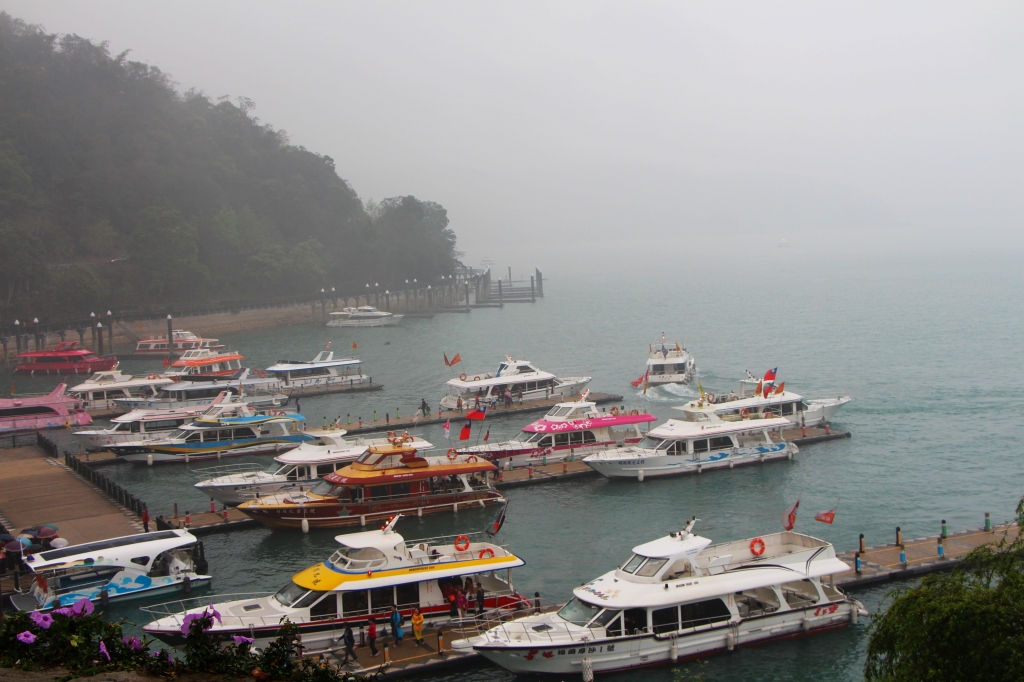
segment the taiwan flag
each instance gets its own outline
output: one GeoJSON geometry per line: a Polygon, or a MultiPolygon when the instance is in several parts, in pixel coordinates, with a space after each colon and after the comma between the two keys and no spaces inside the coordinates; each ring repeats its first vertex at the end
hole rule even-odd
{"type": "Polygon", "coordinates": [[[444,433],[446,438],[450,438],[450,419],[448,419],[444,425],[443,427],[444,433]]]}
{"type": "Polygon", "coordinates": [[[777,374],[777,367],[766,371],[763,380],[766,383],[772,383],[775,381],[777,374]]]}
{"type": "Polygon", "coordinates": [[[838,506],[838,501],[836,506],[829,510],[823,511],[815,515],[814,520],[820,522],[825,523],[830,525],[833,524],[838,506]]]}
{"type": "Polygon", "coordinates": [[[470,420],[484,420],[486,413],[486,405],[482,405],[467,413],[466,418],[470,420]]]}
{"type": "Polygon", "coordinates": [[[468,421],[462,428],[460,433],[459,440],[469,440],[472,422],[468,421]]]}
{"type": "Polygon", "coordinates": [[[786,512],[783,518],[783,524],[786,531],[792,531],[795,525],[797,517],[797,512],[800,502],[799,498],[786,512]]]}

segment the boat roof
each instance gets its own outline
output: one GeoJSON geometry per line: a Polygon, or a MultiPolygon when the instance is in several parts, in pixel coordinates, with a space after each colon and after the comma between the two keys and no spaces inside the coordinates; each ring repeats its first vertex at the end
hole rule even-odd
{"type": "Polygon", "coordinates": [[[176,360],[172,363],[171,367],[192,366],[207,364],[212,364],[226,360],[241,360],[245,357],[236,351],[218,351],[205,348],[187,350],[176,360]]]}
{"type": "Polygon", "coordinates": [[[388,454],[382,453],[376,448],[372,448],[359,459],[369,460],[365,462],[358,461],[324,476],[324,480],[336,485],[365,485],[416,480],[437,476],[445,476],[493,471],[498,468],[492,463],[472,455],[457,455],[452,458],[442,457],[422,458],[414,448],[405,447],[388,454]],[[381,455],[381,459],[374,459],[371,455],[381,455]]]}
{"type": "Polygon", "coordinates": [[[185,428],[190,427],[225,426],[244,425],[260,424],[273,421],[290,420],[305,421],[305,417],[297,413],[288,413],[283,415],[260,415],[233,417],[201,416],[194,419],[192,423],[184,425],[185,428]]]}
{"type": "Polygon", "coordinates": [[[724,410],[729,410],[772,405],[787,402],[795,402],[803,399],[802,395],[789,391],[784,391],[779,394],[773,394],[767,398],[754,396],[722,402],[698,404],[699,400],[694,400],[682,405],[673,407],[673,409],[696,412],[714,412],[724,410]]]}
{"type": "Polygon", "coordinates": [[[154,375],[155,379],[147,376],[135,376],[124,374],[118,371],[99,372],[95,373],[82,383],[71,388],[70,392],[79,392],[100,389],[104,390],[145,385],[159,385],[173,383],[174,379],[170,377],[159,375],[154,375]]]}
{"type": "Polygon", "coordinates": [[[794,424],[785,418],[778,417],[769,419],[747,420],[732,422],[719,421],[695,422],[671,419],[648,432],[651,437],[670,438],[694,438],[762,429],[789,428],[794,424]]]}
{"type": "Polygon", "coordinates": [[[56,349],[33,351],[28,351],[18,354],[16,358],[28,358],[61,356],[70,357],[82,357],[88,355],[95,355],[94,351],[84,348],[74,348],[79,343],[76,341],[72,342],[60,342],[56,349]]]}
{"type": "MultiPolygon", "coordinates": [[[[302,443],[299,447],[275,457],[275,461],[284,464],[314,464],[354,458],[366,452],[372,444],[347,441],[339,437],[335,438],[320,436],[320,440],[328,440],[333,441],[328,445],[311,442],[302,443]]],[[[432,449],[434,445],[420,438],[416,438],[407,445],[420,450],[432,449]]]]}
{"type": "Polygon", "coordinates": [[[361,364],[363,361],[353,358],[334,358],[332,351],[322,351],[311,361],[287,360],[281,360],[266,369],[269,372],[283,372],[306,369],[313,367],[347,366],[361,364]]]}
{"type": "Polygon", "coordinates": [[[131,558],[146,556],[152,557],[166,550],[197,543],[197,539],[187,530],[173,529],[120,537],[45,551],[26,557],[26,562],[35,571],[47,568],[67,567],[80,562],[84,564],[93,563],[107,565],[116,565],[129,562],[131,558]]]}
{"type": "MultiPolygon", "coordinates": [[[[705,538],[693,537],[708,542],[694,558],[686,557],[686,561],[695,561],[703,574],[660,580],[633,581],[625,579],[618,568],[574,589],[574,595],[583,601],[611,608],[656,607],[720,597],[752,589],[846,572],[850,567],[836,557],[833,546],[826,541],[790,531],[760,536],[765,545],[765,553],[758,557],[750,552],[751,539],[746,539],[713,545],[705,538]],[[708,571],[708,564],[715,564],[719,569],[713,573],[708,571]]],[[[656,551],[661,544],[678,543],[675,538],[665,537],[637,547],[634,551],[649,547],[656,551]]],[[[683,558],[678,552],[674,554],[643,554],[659,558],[683,558]]]]}
{"type": "Polygon", "coordinates": [[[653,364],[659,362],[667,362],[668,359],[684,359],[689,357],[690,355],[686,348],[685,343],[681,344],[677,342],[658,342],[650,346],[648,364],[653,364]],[[661,349],[665,348],[665,354],[661,349]]]}
{"type": "Polygon", "coordinates": [[[64,403],[70,403],[75,402],[74,398],[65,395],[67,385],[64,383],[60,383],[48,394],[44,395],[20,397],[8,398],[0,398],[0,408],[11,408],[25,406],[31,406],[51,404],[55,402],[64,403]]]}

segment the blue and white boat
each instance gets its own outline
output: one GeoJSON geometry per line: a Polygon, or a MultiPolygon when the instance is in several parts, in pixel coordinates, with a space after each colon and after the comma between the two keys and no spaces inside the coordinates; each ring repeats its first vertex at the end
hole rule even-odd
{"type": "Polygon", "coordinates": [[[25,562],[35,575],[30,589],[10,595],[12,605],[20,611],[42,611],[71,605],[84,598],[94,602],[100,602],[104,596],[111,601],[189,590],[209,584],[212,577],[206,574],[208,567],[202,543],[186,530],[165,530],[116,538],[49,550],[25,557],[25,562]]]}
{"type": "Polygon", "coordinates": [[[289,397],[281,392],[281,383],[276,379],[251,375],[248,369],[243,368],[231,376],[213,376],[187,375],[175,377],[179,380],[161,386],[155,396],[144,396],[114,399],[116,406],[126,412],[139,409],[152,410],[178,410],[209,405],[224,391],[240,397],[252,406],[258,408],[280,407],[288,403],[289,397]]]}
{"type": "Polygon", "coordinates": [[[284,452],[299,446],[303,442],[316,440],[315,436],[304,432],[305,419],[302,415],[273,410],[271,414],[250,416],[203,416],[171,432],[166,438],[109,445],[108,449],[127,461],[156,462],[185,462],[234,456],[284,452]]]}
{"type": "Polygon", "coordinates": [[[699,473],[705,470],[725,468],[780,459],[790,459],[799,452],[796,445],[783,440],[781,430],[793,427],[787,418],[773,417],[735,422],[723,421],[711,412],[690,417],[695,421],[670,420],[654,429],[639,443],[633,446],[608,449],[584,458],[584,462],[603,475],[610,478],[633,478],[641,481],[645,478],[688,473],[699,473]]]}

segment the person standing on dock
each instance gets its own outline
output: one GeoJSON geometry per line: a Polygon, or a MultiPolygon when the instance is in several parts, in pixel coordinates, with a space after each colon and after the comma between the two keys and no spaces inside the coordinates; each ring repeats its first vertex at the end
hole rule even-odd
{"type": "Polygon", "coordinates": [[[411,617],[411,621],[414,638],[417,645],[423,645],[423,631],[424,617],[420,612],[419,608],[415,608],[412,616],[411,617]]]}
{"type": "Polygon", "coordinates": [[[143,503],[143,507],[141,515],[141,519],[145,533],[149,533],[149,524],[150,518],[147,505],[143,503]]]}
{"type": "Polygon", "coordinates": [[[460,415],[463,411],[463,401],[461,396],[459,396],[457,400],[457,410],[460,415]]]}
{"type": "Polygon", "coordinates": [[[357,657],[354,651],[355,638],[350,624],[346,624],[342,638],[345,650],[344,657],[340,664],[343,666],[351,659],[353,661],[357,661],[357,657]]]}
{"type": "Polygon", "coordinates": [[[404,635],[402,626],[404,618],[395,605],[393,605],[390,617],[392,632],[395,638],[396,646],[400,646],[404,635]]]}
{"type": "Polygon", "coordinates": [[[430,409],[428,404],[425,399],[421,399],[421,404],[420,408],[422,412],[424,417],[430,417],[430,409]]]}
{"type": "Polygon", "coordinates": [[[376,620],[374,617],[370,617],[367,632],[367,642],[373,657],[377,657],[379,653],[376,648],[375,643],[377,636],[377,629],[376,620]]]}

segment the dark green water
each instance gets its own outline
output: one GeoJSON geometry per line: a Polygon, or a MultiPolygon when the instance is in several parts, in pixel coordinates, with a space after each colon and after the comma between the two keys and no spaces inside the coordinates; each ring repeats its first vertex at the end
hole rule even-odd
{"type": "MultiPolygon", "coordinates": [[[[303,399],[303,413],[314,423],[340,415],[411,414],[422,397],[435,405],[450,374],[441,354],[460,352],[469,370],[492,369],[503,354],[528,358],[552,372],[593,375],[593,389],[643,401],[662,419],[696,389],[655,390],[642,397],[628,383],[642,372],[648,344],[665,331],[671,339],[683,338],[696,358],[703,387],[716,392],[733,388],[746,369],[759,373],[775,365],[789,388],[812,398],[849,393],[855,400],[841,410],[833,426],[853,432],[852,439],[805,447],[794,461],[645,483],[585,479],[511,490],[508,520],[500,537],[528,562],[514,577],[519,588],[551,600],[566,600],[572,587],[619,563],[633,546],[677,528],[692,514],[702,519],[697,531],[719,542],[781,530],[781,514],[798,496],[802,501],[796,530],[826,538],[843,551],[854,547],[861,532],[870,544],[892,541],[897,524],[909,538],[937,533],[942,517],[955,529],[979,527],[987,510],[998,520],[1009,519],[1022,490],[1020,359],[1022,280],[1014,255],[967,256],[932,260],[867,259],[801,260],[795,249],[768,254],[772,261],[740,256],[716,264],[681,257],[668,272],[639,268],[594,279],[546,273],[547,298],[537,303],[404,322],[389,329],[334,329],[312,324],[222,337],[260,368],[282,358],[310,358],[328,342],[346,352],[355,340],[368,373],[387,388],[381,393],[303,399]],[[813,515],[841,499],[834,526],[813,522],[813,515]]],[[[705,672],[707,680],[777,680],[860,679],[867,629],[863,624],[830,634],[743,650],[709,660],[705,672]]],[[[277,589],[294,573],[331,553],[334,534],[257,530],[208,537],[206,541],[216,593],[277,589]]],[[[193,490],[189,467],[117,465],[103,470],[146,501],[153,512],[205,508],[209,502],[193,490]]],[[[494,512],[472,510],[449,516],[402,520],[397,529],[408,538],[484,528],[494,512]]],[[[443,675],[445,680],[504,680],[510,676],[493,667],[443,675]]],[[[492,438],[517,431],[526,419],[487,419],[492,438]]],[[[885,591],[876,588],[856,595],[874,612],[885,591]]],[[[671,680],[669,668],[616,677],[671,680]]],[[[53,381],[19,379],[19,390],[47,389],[53,381]]],[[[439,425],[419,430],[432,443],[446,445],[439,425]]],[[[155,366],[148,361],[128,361],[126,371],[142,372],[155,366]]],[[[130,606],[121,612],[138,623],[144,616],[130,606]]]]}

